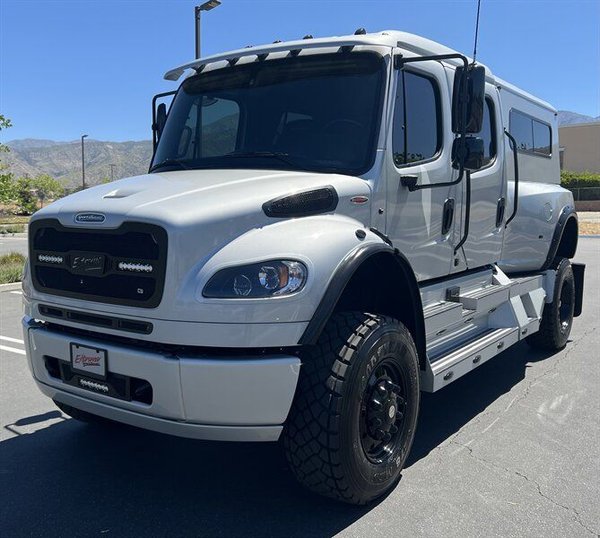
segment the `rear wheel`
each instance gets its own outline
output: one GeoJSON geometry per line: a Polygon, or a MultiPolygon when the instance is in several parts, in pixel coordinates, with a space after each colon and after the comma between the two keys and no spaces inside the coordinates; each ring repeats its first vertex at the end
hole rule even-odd
{"type": "Polygon", "coordinates": [[[297,479],[310,490],[351,504],[364,504],[386,493],[395,485],[411,448],[416,426],[419,403],[419,370],[417,353],[412,337],[404,325],[393,318],[362,313],[336,313],[327,325],[317,346],[307,349],[304,356],[297,394],[285,429],[283,441],[287,459],[297,479]]]}
{"type": "Polygon", "coordinates": [[[528,343],[533,347],[549,350],[558,350],[563,348],[566,344],[571,331],[573,321],[575,305],[575,282],[572,268],[569,260],[564,258],[557,263],[553,299],[551,303],[545,303],[539,331],[527,338],[528,343]]]}

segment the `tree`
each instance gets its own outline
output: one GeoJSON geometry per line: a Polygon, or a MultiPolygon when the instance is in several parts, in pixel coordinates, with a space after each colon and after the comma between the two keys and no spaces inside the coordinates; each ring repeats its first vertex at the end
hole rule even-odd
{"type": "MultiPolygon", "coordinates": [[[[6,165],[0,161],[0,203],[5,204],[9,204],[14,201],[15,195],[15,186],[12,174],[8,169],[7,165],[6,165]]],[[[10,119],[6,118],[4,115],[0,114],[0,131],[8,128],[12,126],[10,119]]],[[[0,142],[0,154],[6,152],[10,151],[8,147],[0,142]]]]}
{"type": "Polygon", "coordinates": [[[17,178],[15,189],[16,196],[15,197],[19,213],[29,215],[33,214],[37,209],[37,201],[32,179],[27,176],[17,178]]]}
{"type": "Polygon", "coordinates": [[[42,207],[45,200],[54,200],[63,196],[65,191],[63,184],[59,181],[47,174],[42,174],[35,177],[31,182],[31,186],[35,191],[42,207]]]}

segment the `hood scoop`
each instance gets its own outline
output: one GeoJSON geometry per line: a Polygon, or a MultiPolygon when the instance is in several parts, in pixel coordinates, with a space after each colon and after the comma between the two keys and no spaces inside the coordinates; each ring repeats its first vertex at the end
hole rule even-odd
{"type": "Polygon", "coordinates": [[[263,204],[263,211],[268,217],[283,218],[290,218],[315,215],[334,211],[337,206],[339,199],[338,194],[332,185],[320,188],[301,192],[273,199],[263,204]]]}
{"type": "Polygon", "coordinates": [[[116,199],[125,198],[138,193],[141,192],[141,189],[131,189],[123,188],[121,189],[117,189],[110,192],[103,196],[103,199],[116,199]]]}

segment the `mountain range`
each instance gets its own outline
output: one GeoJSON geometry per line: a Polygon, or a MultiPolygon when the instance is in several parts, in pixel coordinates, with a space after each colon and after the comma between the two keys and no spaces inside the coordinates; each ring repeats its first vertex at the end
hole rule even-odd
{"type": "MultiPolygon", "coordinates": [[[[43,139],[33,139],[29,138],[7,142],[11,152],[1,154],[1,159],[17,177],[27,174],[32,177],[43,173],[48,174],[60,180],[68,187],[72,188],[81,184],[81,140],[66,142],[43,139]]],[[[112,178],[117,179],[146,173],[152,156],[152,144],[150,140],[118,142],[101,141],[86,138],[85,144],[86,180],[87,185],[97,184],[112,178]]],[[[558,111],[559,126],[600,121],[600,117],[592,117],[568,111],[558,111]]]]}
{"type": "MultiPolygon", "coordinates": [[[[26,174],[32,177],[42,173],[48,174],[61,181],[68,187],[80,186],[82,180],[81,161],[81,144],[80,140],[69,142],[59,142],[51,140],[29,139],[22,139],[8,142],[9,152],[0,155],[1,159],[18,178],[26,174]]],[[[152,156],[152,144],[150,140],[119,142],[102,141],[85,139],[86,184],[90,185],[99,183],[109,179],[116,179],[146,173],[152,156]]]]}

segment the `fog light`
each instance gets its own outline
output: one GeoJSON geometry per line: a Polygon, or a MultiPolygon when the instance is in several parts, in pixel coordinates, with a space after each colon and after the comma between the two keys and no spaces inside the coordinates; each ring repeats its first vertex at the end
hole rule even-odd
{"type": "Polygon", "coordinates": [[[118,262],[118,269],[122,271],[143,272],[149,273],[153,271],[153,266],[149,264],[136,263],[118,262]]]}
{"type": "Polygon", "coordinates": [[[52,255],[47,255],[42,254],[38,255],[38,261],[46,263],[58,264],[62,264],[64,260],[62,256],[52,255]]]}

